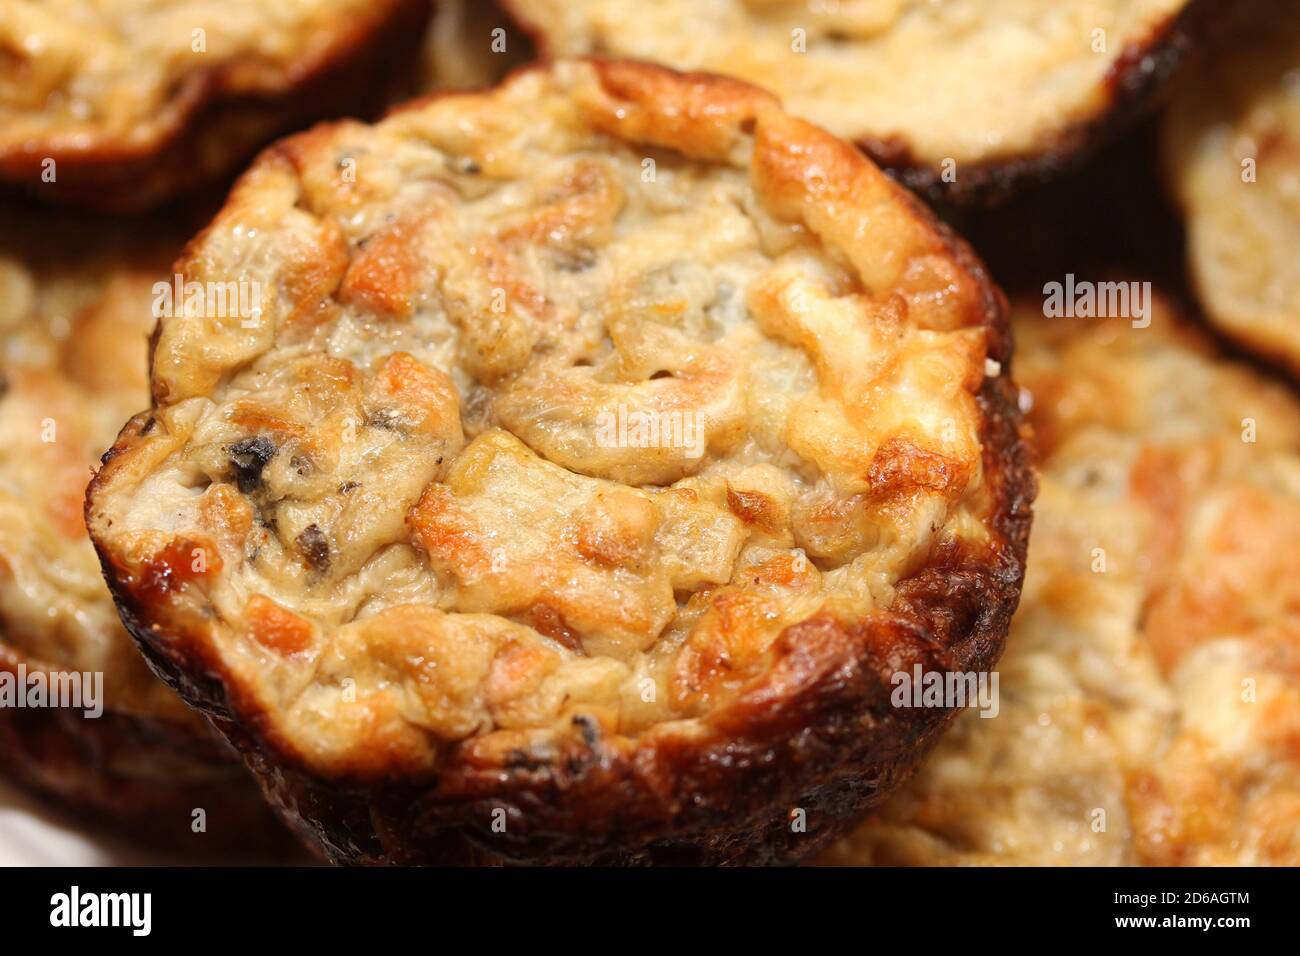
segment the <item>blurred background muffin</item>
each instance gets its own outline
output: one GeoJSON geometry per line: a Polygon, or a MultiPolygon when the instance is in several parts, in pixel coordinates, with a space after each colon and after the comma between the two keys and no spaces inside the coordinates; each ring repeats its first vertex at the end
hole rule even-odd
{"type": "Polygon", "coordinates": [[[1300,404],[1290,390],[1225,357],[1160,299],[1146,328],[1118,319],[1046,318],[1039,299],[1023,299],[1016,305],[1017,374],[1030,400],[1042,467],[1026,585],[1000,670],[1000,712],[990,719],[969,711],[906,788],[823,860],[837,864],[1226,865],[1300,865],[1300,559],[1292,543],[1300,533],[1300,404]]]}
{"type": "Polygon", "coordinates": [[[227,181],[265,142],[315,120],[376,109],[414,60],[430,10],[428,0],[306,0],[280,4],[237,0],[0,0],[0,183],[38,198],[104,209],[142,209],[206,184],[227,181]]]}
{"type": "Polygon", "coordinates": [[[1049,178],[1084,158],[1147,107],[1183,58],[1208,2],[1191,0],[906,0],[656,0],[504,0],[545,56],[592,54],[645,58],[679,68],[731,74],[775,91],[787,109],[863,146],[881,166],[894,167],[909,186],[949,200],[998,200],[1028,181],[1049,178]]]}
{"type": "Polygon", "coordinates": [[[1300,375],[1300,3],[1250,2],[1233,4],[1231,21],[1180,86],[1163,123],[1162,155],[1167,186],[1186,220],[1188,265],[1197,300],[1214,326],[1243,346],[1285,365],[1300,375]]]}
{"type": "MultiPolygon", "coordinates": [[[[13,683],[23,676],[102,675],[101,716],[88,716],[85,707],[0,708],[0,773],[53,798],[83,825],[121,830],[151,845],[207,856],[222,856],[248,850],[283,852],[290,844],[233,751],[150,672],[119,621],[86,532],[82,511],[86,484],[99,457],[111,444],[123,420],[148,402],[146,355],[154,320],[154,283],[170,279],[170,260],[180,248],[184,226],[145,222],[129,227],[7,207],[0,210],[0,668],[13,683]]],[[[86,681],[83,700],[94,695],[86,681]]]]}

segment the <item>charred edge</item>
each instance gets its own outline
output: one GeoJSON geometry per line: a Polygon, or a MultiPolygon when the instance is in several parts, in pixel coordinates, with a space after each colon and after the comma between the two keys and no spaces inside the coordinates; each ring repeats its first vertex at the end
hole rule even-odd
{"type": "Polygon", "coordinates": [[[1145,39],[1128,44],[1105,79],[1108,108],[1092,120],[1062,132],[1039,152],[960,166],[957,183],[943,183],[940,171],[916,159],[906,141],[896,136],[881,140],[868,136],[858,137],[857,144],[875,161],[911,189],[936,202],[948,202],[960,205],[989,206],[1001,204],[1025,187],[1051,180],[1078,166],[1153,108],[1155,95],[1173,77],[1185,61],[1196,40],[1205,34],[1212,4],[1209,0],[1192,0],[1180,12],[1151,31],[1145,39]]]}
{"type": "Polygon", "coordinates": [[[994,539],[987,551],[968,554],[960,551],[940,556],[927,568],[898,584],[899,604],[895,607],[928,622],[937,638],[959,658],[961,670],[983,671],[992,668],[1000,657],[1021,592],[1025,572],[1033,503],[1037,490],[1026,431],[1017,402],[1016,389],[1005,377],[986,381],[978,398],[984,421],[982,432],[984,472],[995,500],[994,539]]]}
{"type": "MultiPolygon", "coordinates": [[[[259,774],[279,811],[339,863],[554,862],[748,864],[790,863],[814,854],[852,826],[858,816],[903,781],[954,715],[944,710],[901,713],[889,707],[887,688],[865,658],[835,650],[796,694],[701,741],[673,741],[630,751],[607,746],[580,723],[559,750],[496,767],[468,767],[451,750],[440,774],[379,782],[322,778],[308,769],[289,743],[265,736],[266,721],[254,702],[243,697],[200,641],[156,633],[106,561],[105,570],[126,626],[157,673],[216,724],[259,774]],[[516,824],[509,836],[490,832],[486,822],[502,807],[516,824]],[[810,830],[795,836],[784,815],[793,807],[807,810],[810,830]]],[[[985,462],[995,501],[992,565],[949,563],[938,577],[950,582],[941,590],[920,576],[904,584],[899,617],[868,623],[889,647],[911,647],[913,657],[940,668],[988,668],[1000,653],[1021,580],[1034,483],[1021,437],[1014,387],[1003,376],[985,381],[978,400],[984,415],[985,462]]],[[[810,654],[809,642],[791,638],[786,654],[810,654]]],[[[823,627],[813,620],[795,628],[823,627]]]]}
{"type": "MultiPolygon", "coordinates": [[[[635,756],[599,754],[577,741],[547,765],[480,768],[482,785],[493,794],[474,796],[453,786],[415,787],[403,783],[360,789],[336,785],[295,768],[274,767],[272,797],[286,812],[306,812],[318,821],[314,834],[337,862],[366,864],[415,863],[517,863],[643,865],[786,864],[814,855],[849,828],[862,812],[900,784],[919,755],[929,750],[952,715],[936,709],[906,720],[888,706],[888,691],[869,665],[831,658],[811,685],[778,708],[813,724],[794,734],[778,734],[760,718],[750,734],[717,734],[701,744],[673,742],[635,756]],[[490,833],[486,824],[494,811],[503,811],[510,822],[509,833],[490,833]],[[807,831],[794,831],[790,821],[799,809],[806,815],[807,831]],[[880,733],[863,734],[863,721],[869,718],[880,733]]],[[[950,661],[940,656],[929,661],[939,667],[950,661]]]]}
{"type": "MultiPolygon", "coordinates": [[[[723,721],[705,741],[668,740],[622,750],[591,741],[583,726],[555,752],[521,754],[497,767],[475,767],[452,757],[437,779],[357,786],[323,779],[271,752],[253,758],[273,769],[275,797],[285,807],[313,808],[319,837],[336,861],[356,863],[457,862],[750,863],[788,863],[812,855],[848,829],[858,816],[901,783],[955,714],[945,710],[902,713],[891,707],[884,672],[901,660],[923,662],[927,668],[990,667],[1000,649],[1016,594],[971,584],[975,575],[961,577],[966,607],[976,599],[1000,605],[990,613],[959,616],[961,635],[947,622],[923,619],[912,606],[849,629],[829,618],[813,619],[791,627],[780,639],[781,664],[806,670],[785,696],[723,721]],[[796,807],[807,811],[810,831],[794,835],[784,815],[796,807]],[[512,826],[509,834],[490,833],[486,821],[503,809],[512,826]]],[[[1011,477],[999,499],[1014,515],[1004,516],[1003,527],[1026,526],[1027,512],[1016,507],[1028,496],[1028,472],[1011,477]]],[[[1018,545],[1025,537],[1015,531],[1000,581],[1009,585],[1019,580],[1018,545]]],[[[990,436],[1015,435],[1015,428],[990,427],[990,436]]]]}
{"type": "MultiPolygon", "coordinates": [[[[128,595],[114,588],[125,623],[160,676],[211,718],[262,776],[273,800],[296,827],[311,819],[312,838],[338,863],[510,862],[695,863],[790,863],[814,854],[853,825],[859,815],[902,782],[954,715],[944,709],[902,714],[888,707],[888,688],[868,660],[835,647],[802,689],[699,742],[672,741],[629,752],[605,748],[588,722],[574,721],[575,733],[560,749],[494,767],[467,767],[451,752],[441,775],[376,783],[323,779],[305,768],[300,756],[256,730],[265,724],[255,704],[227,685],[221,662],[201,660],[204,651],[186,640],[164,640],[143,623],[128,595]],[[796,837],[784,815],[794,807],[806,810],[810,828],[796,837]],[[509,835],[491,833],[487,822],[503,807],[515,828],[509,835]]],[[[1016,466],[997,492],[1003,511],[997,523],[1010,541],[993,573],[958,575],[955,593],[926,590],[901,609],[905,617],[866,623],[888,648],[912,647],[909,657],[939,669],[991,666],[1001,648],[1014,603],[1032,490],[1022,453],[1013,448],[989,451],[1016,466]],[[937,620],[934,609],[951,601],[962,608],[987,603],[987,611],[937,620]]],[[[1015,435],[1011,415],[997,412],[998,396],[985,396],[981,403],[992,406],[989,438],[1015,435]]],[[[802,634],[789,638],[786,655],[811,654],[802,634]]]]}
{"type": "MultiPolygon", "coordinates": [[[[897,135],[878,137],[866,134],[856,137],[857,145],[878,164],[910,189],[934,201],[979,206],[999,205],[1024,187],[1052,179],[1082,163],[1096,149],[1104,145],[1147,111],[1149,98],[1179,69],[1196,39],[1204,35],[1211,20],[1212,0],[1191,0],[1180,12],[1151,31],[1145,41],[1128,44],[1105,81],[1110,107],[1097,119],[1066,131],[1039,153],[961,166],[958,183],[943,183],[940,171],[916,158],[907,140],[897,135]]],[[[502,5],[533,44],[541,60],[554,57],[542,26],[525,17],[510,0],[505,0],[502,5]]]]}

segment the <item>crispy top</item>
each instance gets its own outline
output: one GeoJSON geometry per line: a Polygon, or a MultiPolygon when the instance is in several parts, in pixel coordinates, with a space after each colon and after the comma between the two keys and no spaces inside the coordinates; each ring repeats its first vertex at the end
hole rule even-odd
{"type": "MultiPolygon", "coordinates": [[[[0,651],[7,665],[24,659],[30,668],[104,672],[106,705],[118,712],[190,720],[186,707],[150,673],[120,623],[86,532],[81,506],[93,465],[113,441],[122,419],[148,404],[147,338],[153,323],[150,292],[156,274],[146,264],[153,256],[143,253],[140,264],[101,254],[63,258],[45,247],[31,258],[0,251],[0,651]]],[[[37,225],[3,218],[7,237],[24,236],[37,225]]],[[[48,236],[58,229],[42,222],[48,236]]]]}
{"type": "Polygon", "coordinates": [[[214,95],[275,95],[284,92],[362,28],[389,13],[392,0],[295,0],[291,3],[267,3],[251,0],[129,0],[0,0],[0,155],[148,152],[177,132],[195,108],[214,95]]]}
{"type": "Polygon", "coordinates": [[[775,91],[790,110],[846,138],[869,141],[883,153],[902,152],[903,158],[939,168],[946,159],[961,163],[995,161],[1054,148],[1062,138],[1109,108],[1113,93],[1107,85],[1121,60],[1143,45],[1186,5],[1188,0],[1059,0],[1050,4],[1034,0],[708,0],[506,0],[508,5],[551,55],[603,53],[656,60],[681,69],[707,69],[734,75],[775,91]]]}
{"type": "Polygon", "coordinates": [[[129,425],[93,489],[87,516],[112,577],[141,624],[174,636],[176,653],[203,660],[270,740],[323,773],[430,769],[444,744],[475,738],[480,754],[504,754],[568,731],[577,712],[611,735],[690,734],[707,712],[765,670],[780,632],[824,610],[850,622],[892,605],[897,584],[943,554],[999,555],[977,393],[1008,359],[998,300],[966,254],[855,149],[782,112],[770,96],[738,82],[628,62],[569,62],[521,71],[494,92],[446,95],[409,105],[373,127],[349,122],[320,127],[271,148],[241,181],[217,218],[177,265],[190,282],[260,289],[257,307],[223,318],[200,306],[162,321],[153,361],[154,411],[129,425]]]}
{"type": "Polygon", "coordinates": [[[1197,294],[1212,321],[1232,337],[1300,371],[1300,227],[1300,12],[1291,4],[1242,4],[1237,18],[1207,62],[1191,74],[1174,99],[1165,119],[1164,153],[1174,193],[1186,214],[1189,258],[1197,294]]]}
{"type": "Polygon", "coordinates": [[[1300,405],[1288,391],[1219,356],[1160,304],[1148,329],[1120,321],[1044,318],[1036,304],[1023,303],[1016,309],[1017,377],[1033,396],[1031,419],[1041,442],[1042,471],[1025,588],[1000,671],[1001,711],[992,719],[966,713],[909,785],[828,858],[841,863],[1100,865],[1300,865],[1300,656],[1300,405]]]}

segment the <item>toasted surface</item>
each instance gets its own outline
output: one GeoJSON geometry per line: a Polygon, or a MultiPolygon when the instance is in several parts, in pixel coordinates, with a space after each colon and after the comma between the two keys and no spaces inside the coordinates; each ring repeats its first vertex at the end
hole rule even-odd
{"type": "Polygon", "coordinates": [[[1032,482],[1019,450],[1001,300],[970,253],[853,148],[782,112],[768,95],[739,82],[622,61],[573,61],[521,71],[494,92],[442,96],[404,108],[374,127],[336,123],[284,141],[261,158],[178,266],[195,283],[256,282],[263,300],[255,318],[183,315],[163,320],[153,357],[154,410],[129,422],[92,486],[86,512],[110,582],[134,635],[193,703],[208,709],[338,860],[460,859],[757,860],[799,857],[895,782],[946,721],[947,711],[893,712],[885,683],[896,666],[986,667],[996,658],[1017,593],[1032,482]],[[788,813],[815,804],[807,831],[790,832],[788,813]]]}
{"type": "Polygon", "coordinates": [[[999,194],[1024,175],[1050,172],[1103,134],[1113,115],[1127,112],[1166,75],[1186,43],[1178,19],[1192,4],[1185,0],[1069,0],[1047,4],[1032,0],[836,0],[662,0],[650,5],[633,0],[506,0],[506,5],[536,38],[544,55],[602,53],[655,60],[680,69],[705,69],[734,75],[775,91],[789,110],[867,148],[879,162],[903,168],[909,184],[956,197],[999,194]]]}
{"type": "Polygon", "coordinates": [[[99,250],[59,248],[60,225],[4,213],[4,251],[0,253],[0,669],[8,673],[102,673],[104,716],[87,719],[79,709],[0,710],[0,765],[5,773],[54,795],[85,819],[117,823],[159,843],[218,852],[265,842],[274,822],[244,769],[206,723],[152,675],[120,623],[86,533],[81,507],[93,464],[113,440],[122,418],[148,403],[147,340],[153,325],[151,285],[166,273],[166,263],[179,244],[137,240],[129,254],[111,254],[112,230],[104,226],[99,250]],[[209,832],[195,836],[190,812],[199,806],[209,813],[209,832]]]}
{"type": "Polygon", "coordinates": [[[1190,272],[1200,303],[1215,326],[1247,347],[1300,372],[1300,193],[1300,11],[1292,3],[1244,5],[1250,16],[1240,16],[1180,88],[1164,121],[1164,158],[1173,194],[1185,215],[1190,272]]]}
{"type": "Polygon", "coordinates": [[[1295,536],[1300,529],[1300,405],[1289,391],[1220,356],[1162,304],[1145,330],[1121,321],[1044,318],[1038,305],[1026,301],[1015,308],[1018,379],[1034,398],[1030,418],[1041,446],[1040,488],[1023,598],[1000,666],[1001,710],[993,719],[965,713],[911,782],[852,836],[827,855],[826,862],[859,864],[1204,865],[1300,865],[1300,684],[1300,607],[1295,536]]]}
{"type": "Polygon", "coordinates": [[[0,177],[38,196],[110,208],[133,208],[152,204],[201,181],[227,175],[258,146],[293,123],[355,108],[370,97],[379,63],[392,72],[399,48],[414,49],[427,9],[422,0],[301,0],[287,5],[246,0],[80,0],[3,0],[0,4],[0,177]]]}

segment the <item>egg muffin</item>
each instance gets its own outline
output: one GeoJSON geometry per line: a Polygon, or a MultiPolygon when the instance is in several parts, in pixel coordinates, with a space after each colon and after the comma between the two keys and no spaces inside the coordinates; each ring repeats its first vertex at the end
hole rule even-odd
{"type": "Polygon", "coordinates": [[[1198,69],[1180,87],[1164,119],[1163,157],[1171,192],[1185,219],[1188,268],[1200,306],[1216,328],[1243,346],[1300,374],[1300,195],[1300,5],[1270,2],[1234,5],[1232,22],[1198,69]]]}
{"type": "Polygon", "coordinates": [[[1083,157],[1148,104],[1201,31],[1205,4],[1184,0],[862,0],[612,0],[504,0],[525,30],[533,35],[543,55],[602,54],[652,59],[680,69],[714,70],[772,89],[790,110],[865,148],[878,163],[897,169],[908,186],[954,201],[999,201],[1024,182],[1048,178],[1083,157]]]}
{"type": "Polygon", "coordinates": [[[195,308],[162,320],[152,356],[153,408],[129,420],[87,495],[87,520],[124,620],[158,671],[238,745],[283,810],[339,862],[775,863],[806,857],[894,787],[947,724],[953,706],[894,706],[895,674],[986,671],[998,657],[1019,591],[1033,484],[1019,431],[1003,299],[971,252],[852,146],[783,111],[770,95],[738,81],[635,62],[592,60],[528,67],[494,90],[419,100],[376,124],[327,124],[268,149],[176,266],[196,294],[195,308]],[[240,282],[257,291],[258,308],[220,316],[204,306],[206,291],[240,282]]]}

